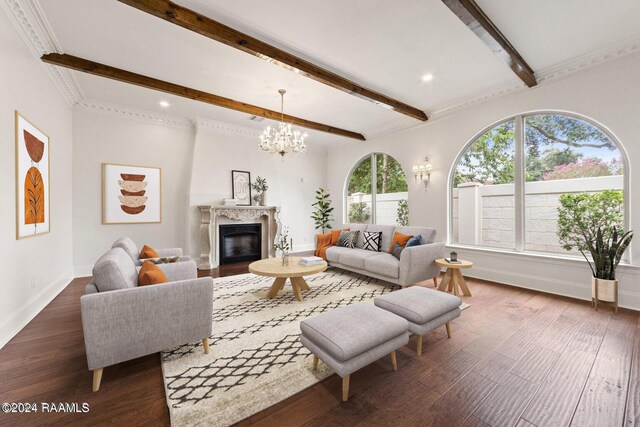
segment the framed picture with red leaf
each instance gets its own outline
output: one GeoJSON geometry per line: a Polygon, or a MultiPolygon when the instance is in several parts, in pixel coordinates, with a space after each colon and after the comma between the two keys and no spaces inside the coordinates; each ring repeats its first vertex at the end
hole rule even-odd
{"type": "Polygon", "coordinates": [[[50,137],[33,124],[20,113],[15,110],[15,136],[16,148],[15,152],[16,188],[16,239],[20,239],[50,232],[50,168],[49,153],[50,137]]]}

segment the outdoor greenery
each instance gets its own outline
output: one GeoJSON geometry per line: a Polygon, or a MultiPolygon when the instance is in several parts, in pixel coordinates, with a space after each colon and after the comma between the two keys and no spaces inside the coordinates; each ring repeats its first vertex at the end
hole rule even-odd
{"type": "MultiPolygon", "coordinates": [[[[618,159],[609,163],[597,158],[585,157],[584,150],[603,150],[613,152],[618,150],[605,134],[589,123],[568,116],[547,114],[527,116],[525,122],[525,176],[527,181],[533,181],[615,175],[621,173],[622,165],[618,159]]],[[[478,138],[463,155],[458,165],[454,179],[455,186],[465,182],[475,182],[501,184],[514,183],[514,121],[510,120],[493,128],[478,138]]]]}
{"type": "Polygon", "coordinates": [[[632,238],[632,232],[623,233],[623,192],[613,190],[606,190],[595,193],[580,193],[564,194],[560,196],[560,206],[558,210],[558,224],[557,235],[564,249],[569,251],[577,248],[589,263],[593,276],[597,278],[611,280],[615,280],[615,270],[632,238]],[[591,255],[591,260],[587,256],[587,252],[591,255]]]}
{"type": "Polygon", "coordinates": [[[356,223],[365,223],[369,220],[371,215],[369,206],[364,202],[355,202],[350,204],[348,215],[349,222],[356,223]]]}
{"type": "Polygon", "coordinates": [[[316,192],[316,202],[311,205],[316,208],[310,217],[314,220],[315,225],[315,229],[322,229],[322,233],[324,234],[326,229],[331,229],[332,227],[330,223],[332,220],[332,212],[334,209],[331,205],[330,194],[328,190],[320,187],[316,192]]]}
{"type": "Polygon", "coordinates": [[[401,200],[398,202],[397,213],[397,221],[398,225],[403,226],[408,226],[408,201],[406,200],[401,200]]]}
{"type": "MultiPolygon", "coordinates": [[[[376,188],[378,194],[401,192],[406,192],[408,187],[405,175],[401,165],[392,157],[388,155],[377,153],[375,157],[377,173],[376,176],[376,188]]],[[[348,194],[360,193],[371,194],[372,177],[371,170],[371,162],[368,156],[357,166],[350,177],[348,185],[348,194]]]]}

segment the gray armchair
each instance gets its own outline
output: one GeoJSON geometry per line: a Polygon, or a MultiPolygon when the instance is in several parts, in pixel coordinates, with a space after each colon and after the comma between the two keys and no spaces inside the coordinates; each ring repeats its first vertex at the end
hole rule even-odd
{"type": "MultiPolygon", "coordinates": [[[[120,247],[129,255],[136,265],[140,265],[142,262],[139,257],[140,253],[140,250],[132,239],[128,237],[122,237],[112,244],[112,248],[120,247]]],[[[184,256],[182,248],[165,248],[163,249],[155,249],[159,256],[160,257],[179,257],[179,261],[189,261],[192,259],[188,256],[184,256]]]]}
{"type": "Polygon", "coordinates": [[[197,278],[196,264],[192,261],[169,264],[159,264],[170,283],[137,287],[138,270],[129,255],[121,248],[113,248],[101,257],[94,266],[92,282],[87,286],[85,295],[81,297],[81,313],[88,366],[93,372],[93,392],[98,391],[104,367],[192,342],[202,341],[205,354],[209,353],[208,338],[212,332],[213,278],[197,278]]]}

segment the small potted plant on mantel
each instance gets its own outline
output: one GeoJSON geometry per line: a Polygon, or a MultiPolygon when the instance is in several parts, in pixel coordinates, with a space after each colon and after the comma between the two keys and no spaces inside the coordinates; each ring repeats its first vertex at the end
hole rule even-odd
{"type": "Polygon", "coordinates": [[[268,189],[268,187],[266,179],[258,176],[255,181],[251,185],[256,194],[252,197],[258,206],[265,206],[265,194],[268,189]]]}
{"type": "Polygon", "coordinates": [[[592,304],[597,311],[598,301],[613,302],[616,313],[618,308],[618,282],[615,275],[616,270],[622,257],[633,237],[633,231],[622,232],[623,216],[622,210],[623,204],[623,196],[621,191],[606,190],[596,193],[564,194],[560,196],[560,206],[558,210],[558,237],[564,249],[570,251],[576,249],[584,256],[592,272],[592,304]],[[591,255],[591,259],[587,255],[587,251],[591,255]]]}

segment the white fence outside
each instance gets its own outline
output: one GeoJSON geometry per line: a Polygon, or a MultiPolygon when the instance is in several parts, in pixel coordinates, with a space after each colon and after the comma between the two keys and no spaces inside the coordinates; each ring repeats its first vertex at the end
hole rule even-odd
{"type": "MultiPolygon", "coordinates": [[[[398,218],[397,214],[398,204],[401,200],[408,200],[408,192],[398,192],[394,193],[377,194],[376,198],[376,223],[382,225],[397,225],[398,218]]],[[[372,198],[371,194],[355,193],[352,195],[347,197],[347,221],[350,223],[348,214],[352,203],[365,202],[369,209],[369,213],[372,214],[372,198]]],[[[373,215],[370,218],[366,223],[371,223],[373,215]]]]}
{"type": "MultiPolygon", "coordinates": [[[[453,190],[452,212],[453,220],[452,241],[455,243],[477,245],[502,248],[515,248],[515,207],[514,184],[484,185],[477,183],[466,183],[453,190]]],[[[531,182],[525,183],[525,249],[533,251],[563,253],[567,253],[561,246],[556,234],[559,200],[561,194],[587,192],[591,193],[609,189],[616,190],[623,190],[623,176],[608,176],[588,178],[531,182]]]]}

